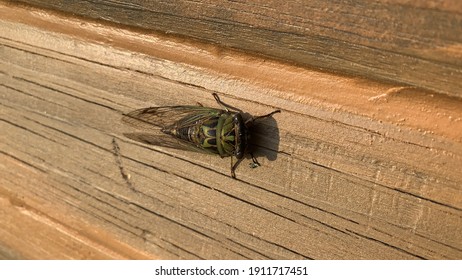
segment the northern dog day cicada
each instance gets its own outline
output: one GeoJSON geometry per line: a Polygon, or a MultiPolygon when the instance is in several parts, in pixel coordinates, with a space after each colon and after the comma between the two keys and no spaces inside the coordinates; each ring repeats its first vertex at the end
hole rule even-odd
{"type": "Polygon", "coordinates": [[[133,127],[139,130],[139,132],[128,133],[124,133],[125,137],[147,144],[177,149],[216,154],[222,157],[231,157],[231,176],[236,179],[235,170],[246,153],[250,154],[252,158],[254,167],[259,165],[256,159],[248,148],[252,125],[256,120],[269,117],[276,113],[280,112],[280,110],[276,110],[268,114],[260,116],[252,116],[245,121],[241,110],[227,105],[221,101],[217,94],[213,93],[214,98],[223,109],[212,108],[200,106],[175,106],[153,107],[139,109],[131,112],[123,116],[123,121],[133,127]],[[233,156],[238,160],[233,164],[233,156]]]}

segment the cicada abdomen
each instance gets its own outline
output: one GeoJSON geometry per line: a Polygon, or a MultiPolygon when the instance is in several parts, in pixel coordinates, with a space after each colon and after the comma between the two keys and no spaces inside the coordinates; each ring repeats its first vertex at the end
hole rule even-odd
{"type": "MultiPolygon", "coordinates": [[[[277,110],[264,116],[253,117],[244,122],[241,112],[233,111],[219,99],[218,95],[214,93],[213,95],[217,102],[226,109],[219,109],[200,106],[172,106],[143,108],[131,112],[123,116],[123,121],[141,131],[132,133],[123,133],[129,138],[143,143],[171,148],[216,154],[222,157],[231,157],[231,176],[236,179],[235,169],[246,153],[250,136],[249,127],[256,119],[267,117],[281,111],[277,110]],[[237,162],[233,164],[233,156],[237,158],[237,162]]],[[[252,156],[254,163],[259,164],[253,156],[252,156]]]]}

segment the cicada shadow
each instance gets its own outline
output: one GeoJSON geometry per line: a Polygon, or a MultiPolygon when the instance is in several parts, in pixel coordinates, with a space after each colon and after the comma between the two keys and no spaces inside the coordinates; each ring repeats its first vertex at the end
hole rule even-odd
{"type": "Polygon", "coordinates": [[[250,158],[254,157],[258,159],[263,157],[270,161],[273,161],[277,159],[279,147],[279,131],[276,120],[272,116],[264,119],[258,120],[253,123],[250,129],[251,130],[251,134],[249,142],[249,152],[246,158],[250,158]]]}
{"type": "Polygon", "coordinates": [[[217,94],[213,93],[215,99],[222,109],[200,106],[175,106],[153,107],[139,109],[124,115],[122,120],[138,131],[123,134],[133,140],[147,144],[177,149],[193,151],[218,155],[223,158],[230,157],[231,161],[230,171],[232,177],[236,179],[235,169],[247,155],[252,159],[251,167],[255,168],[260,165],[253,151],[258,151],[270,160],[276,160],[279,137],[278,132],[273,115],[281,110],[275,110],[267,114],[259,116],[254,116],[244,113],[239,109],[222,102],[217,94]],[[265,125],[257,125],[263,121],[267,121],[265,125]],[[254,149],[259,147],[263,149],[254,149]],[[273,123],[269,123],[272,119],[273,123]],[[268,141],[271,137],[272,141],[268,141]]]}

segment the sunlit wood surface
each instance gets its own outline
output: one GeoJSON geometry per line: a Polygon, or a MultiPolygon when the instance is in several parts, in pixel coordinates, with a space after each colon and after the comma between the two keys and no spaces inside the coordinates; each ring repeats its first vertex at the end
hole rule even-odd
{"type": "MultiPolygon", "coordinates": [[[[108,258],[221,259],[462,259],[462,103],[454,85],[460,83],[459,70],[452,76],[442,71],[414,74],[412,85],[420,82],[421,88],[396,82],[381,83],[367,78],[368,72],[357,78],[315,70],[321,60],[308,67],[232,50],[200,41],[116,25],[30,7],[0,3],[0,243],[0,257],[10,259],[104,259],[108,258]],[[256,155],[262,167],[249,169],[250,159],[245,159],[236,170],[237,180],[230,178],[229,160],[214,156],[139,144],[122,136],[130,129],[120,121],[122,114],[141,107],[190,104],[218,107],[211,94],[216,91],[224,102],[253,115],[262,115],[278,108],[283,112],[259,123],[255,130],[256,155]],[[425,91],[439,74],[447,84],[441,86],[441,93],[425,91]]],[[[385,67],[381,60],[369,61],[377,69],[385,67]]],[[[390,69],[400,62],[391,58],[390,69]]]]}

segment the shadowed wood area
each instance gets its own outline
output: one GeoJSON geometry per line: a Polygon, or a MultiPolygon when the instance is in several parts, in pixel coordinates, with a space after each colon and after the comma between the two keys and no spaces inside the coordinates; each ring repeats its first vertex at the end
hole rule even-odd
{"type": "Polygon", "coordinates": [[[196,1],[183,0],[173,1],[121,0],[86,1],[52,0],[21,0],[16,2],[25,3],[81,16],[169,34],[185,36],[249,52],[324,70],[414,86],[461,97],[460,84],[462,77],[462,5],[459,0],[432,1],[404,0],[384,0],[380,1],[360,0],[324,1],[320,0],[302,1],[212,1],[208,0],[196,1]]]}
{"type": "MultiPolygon", "coordinates": [[[[115,259],[379,259],[461,259],[462,255],[462,104],[460,99],[406,86],[324,73],[189,40],[123,28],[38,10],[0,3],[0,222],[0,257],[8,259],[64,258],[115,259]],[[131,130],[121,122],[122,114],[142,107],[198,104],[218,108],[211,92],[217,92],[223,101],[255,116],[279,109],[283,112],[259,123],[254,138],[261,167],[251,170],[249,157],[236,169],[237,181],[230,177],[228,158],[139,144],[122,136],[131,130]]],[[[448,78],[455,85],[458,75],[448,78]]]]}

